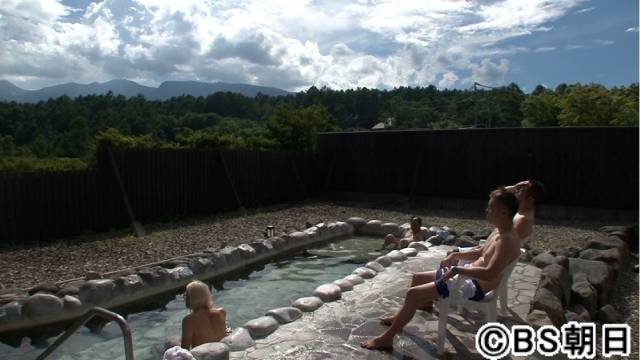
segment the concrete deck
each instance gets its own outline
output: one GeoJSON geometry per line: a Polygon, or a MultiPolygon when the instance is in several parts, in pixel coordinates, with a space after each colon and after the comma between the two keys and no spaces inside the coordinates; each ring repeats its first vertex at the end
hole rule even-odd
{"type": "MultiPolygon", "coordinates": [[[[417,256],[402,262],[396,262],[375,277],[355,286],[352,291],[344,292],[341,300],[325,304],[313,313],[305,313],[301,319],[282,326],[268,337],[256,341],[255,346],[243,351],[230,353],[230,359],[434,359],[442,358],[465,359],[481,358],[475,349],[474,335],[483,323],[478,314],[465,312],[461,315],[450,311],[447,339],[447,354],[439,357],[436,350],[437,326],[437,311],[433,314],[419,310],[412,320],[395,339],[393,352],[374,351],[362,349],[359,345],[361,341],[380,334],[386,329],[377,318],[395,312],[403,302],[413,272],[435,270],[450,246],[437,246],[421,252],[417,256]]],[[[509,287],[509,302],[510,316],[497,319],[506,324],[524,324],[532,300],[540,278],[540,269],[528,264],[518,263],[510,278],[509,287]]]]}

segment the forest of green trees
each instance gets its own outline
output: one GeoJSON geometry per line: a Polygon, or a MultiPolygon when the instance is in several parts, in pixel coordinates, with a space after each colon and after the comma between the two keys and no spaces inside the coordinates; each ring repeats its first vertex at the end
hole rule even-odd
{"type": "Polygon", "coordinates": [[[285,97],[271,97],[259,94],[254,99],[233,93],[217,93],[204,97],[182,96],[163,101],[150,101],[141,96],[128,98],[111,94],[83,96],[73,99],[66,96],[37,103],[0,102],[0,172],[80,169],[92,166],[97,149],[108,144],[130,147],[163,148],[205,148],[314,150],[318,132],[365,130],[386,119],[391,119],[392,126],[397,129],[416,128],[439,129],[469,127],[606,126],[638,126],[638,83],[608,89],[601,84],[561,84],[554,90],[539,86],[530,94],[526,94],[515,84],[486,91],[456,90],[440,90],[433,86],[413,88],[407,87],[385,90],[361,88],[353,90],[310,89],[285,97]]]}

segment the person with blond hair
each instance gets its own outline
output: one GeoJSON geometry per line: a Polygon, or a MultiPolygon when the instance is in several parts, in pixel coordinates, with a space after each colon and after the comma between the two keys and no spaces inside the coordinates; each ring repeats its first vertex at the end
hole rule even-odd
{"type": "Polygon", "coordinates": [[[205,283],[196,280],[191,282],[186,286],[185,297],[185,305],[192,311],[182,319],[182,334],[180,342],[181,346],[177,346],[177,340],[171,339],[168,343],[174,346],[166,350],[163,356],[163,360],[196,360],[188,350],[206,343],[219,341],[227,335],[226,330],[226,313],[224,309],[214,307],[212,295],[209,288],[205,283]]]}
{"type": "Polygon", "coordinates": [[[226,336],[226,313],[223,308],[214,308],[212,296],[208,286],[204,283],[200,281],[193,281],[186,286],[186,306],[192,311],[182,320],[182,329],[181,346],[186,349],[190,349],[199,345],[206,343],[219,341],[226,336]]]}

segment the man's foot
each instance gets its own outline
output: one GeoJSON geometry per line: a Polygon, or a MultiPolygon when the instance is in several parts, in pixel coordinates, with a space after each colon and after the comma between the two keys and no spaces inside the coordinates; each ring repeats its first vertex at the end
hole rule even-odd
{"type": "Polygon", "coordinates": [[[393,338],[390,341],[385,338],[381,337],[377,337],[370,340],[361,342],[360,345],[362,348],[373,350],[388,351],[392,350],[393,346],[393,338]]]}
{"type": "Polygon", "coordinates": [[[393,322],[395,319],[395,315],[390,315],[392,316],[387,316],[380,318],[381,322],[385,325],[390,326],[393,322]]]}

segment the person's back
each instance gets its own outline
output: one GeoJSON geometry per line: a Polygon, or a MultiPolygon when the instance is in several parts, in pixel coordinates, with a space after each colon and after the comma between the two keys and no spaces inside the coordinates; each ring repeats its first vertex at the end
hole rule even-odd
{"type": "Polygon", "coordinates": [[[188,348],[184,345],[190,345],[190,347],[195,347],[205,343],[214,342],[219,341],[226,336],[226,314],[223,308],[219,308],[209,309],[205,308],[201,308],[186,316],[183,322],[183,336],[183,347],[188,348]],[[184,343],[187,339],[191,340],[184,343]]]}
{"type": "Polygon", "coordinates": [[[193,311],[182,320],[182,333],[181,346],[186,349],[210,342],[217,342],[226,336],[226,314],[223,308],[214,308],[213,303],[212,296],[207,285],[199,281],[193,281],[187,285],[186,292],[186,306],[193,311]]]}

